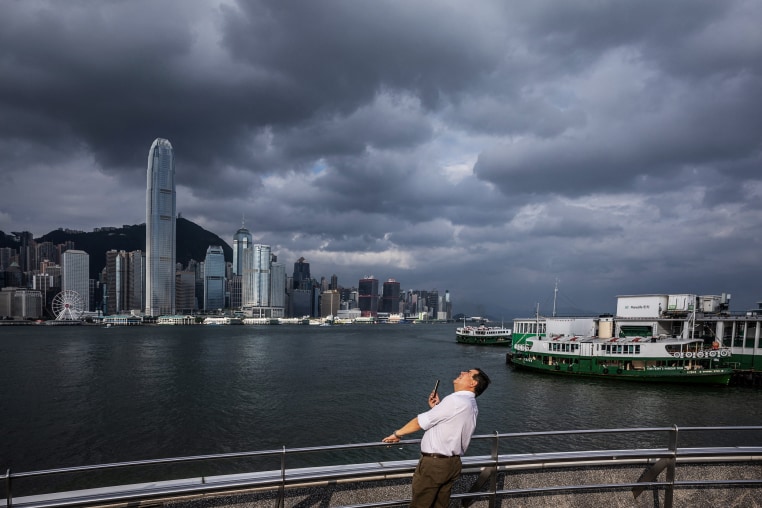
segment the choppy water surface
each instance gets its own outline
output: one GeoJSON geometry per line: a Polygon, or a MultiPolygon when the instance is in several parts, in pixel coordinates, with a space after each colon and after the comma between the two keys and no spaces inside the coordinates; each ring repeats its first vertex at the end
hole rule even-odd
{"type": "MultiPolygon", "coordinates": [[[[364,325],[325,327],[287,325],[279,326],[223,326],[102,328],[96,327],[0,327],[0,467],[19,471],[156,458],[291,447],[376,442],[428,407],[425,401],[437,378],[442,380],[440,394],[451,393],[451,381],[462,370],[480,366],[492,378],[492,386],[478,399],[480,410],[477,434],[575,429],[634,427],[758,425],[762,420],[761,392],[748,388],[648,385],[572,379],[511,370],[505,363],[505,350],[456,344],[453,325],[364,325]]],[[[595,446],[595,437],[577,436],[580,446],[595,446]]]]}

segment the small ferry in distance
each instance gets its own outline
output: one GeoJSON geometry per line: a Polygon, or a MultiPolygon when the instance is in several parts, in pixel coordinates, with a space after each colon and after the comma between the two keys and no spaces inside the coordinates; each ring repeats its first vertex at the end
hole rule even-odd
{"type": "Polygon", "coordinates": [[[203,321],[203,325],[239,325],[243,324],[243,319],[237,317],[221,316],[212,316],[206,317],[203,321]]]}
{"type": "Polygon", "coordinates": [[[482,325],[474,326],[466,326],[464,322],[464,326],[456,329],[456,342],[464,344],[500,346],[510,347],[512,342],[512,329],[501,326],[495,327],[482,325]]]}

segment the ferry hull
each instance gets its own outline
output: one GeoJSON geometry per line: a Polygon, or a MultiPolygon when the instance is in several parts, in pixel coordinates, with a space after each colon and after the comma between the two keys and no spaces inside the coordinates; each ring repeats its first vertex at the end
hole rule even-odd
{"type": "Polygon", "coordinates": [[[729,368],[717,368],[697,370],[691,370],[678,367],[658,367],[641,370],[626,370],[619,368],[610,368],[599,365],[593,365],[586,367],[580,364],[570,364],[548,365],[539,361],[526,359],[518,355],[508,353],[506,362],[518,369],[576,378],[595,378],[609,380],[651,383],[703,384],[710,385],[728,385],[734,371],[729,368]]]}
{"type": "Polygon", "coordinates": [[[456,342],[461,344],[484,345],[503,347],[511,347],[512,342],[510,337],[478,337],[472,336],[456,335],[456,342]]]}

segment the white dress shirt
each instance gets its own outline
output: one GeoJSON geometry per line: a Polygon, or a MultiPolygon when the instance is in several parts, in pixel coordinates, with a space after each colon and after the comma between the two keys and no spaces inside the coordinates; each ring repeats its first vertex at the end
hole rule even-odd
{"type": "Polygon", "coordinates": [[[425,453],[433,453],[450,456],[455,455],[461,456],[465,453],[475,429],[478,413],[478,408],[473,391],[461,390],[448,395],[435,406],[428,411],[418,415],[418,423],[425,432],[421,442],[421,451],[425,453]]]}

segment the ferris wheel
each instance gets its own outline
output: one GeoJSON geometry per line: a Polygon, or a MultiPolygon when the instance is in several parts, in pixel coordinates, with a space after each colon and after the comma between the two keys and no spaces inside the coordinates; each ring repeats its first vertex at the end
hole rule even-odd
{"type": "Polygon", "coordinates": [[[82,299],[76,291],[70,290],[66,290],[57,294],[52,301],[52,309],[57,321],[75,321],[79,319],[83,312],[84,308],[82,299]]]}

